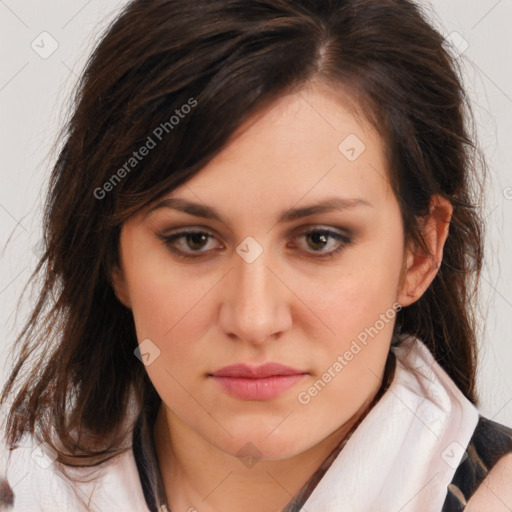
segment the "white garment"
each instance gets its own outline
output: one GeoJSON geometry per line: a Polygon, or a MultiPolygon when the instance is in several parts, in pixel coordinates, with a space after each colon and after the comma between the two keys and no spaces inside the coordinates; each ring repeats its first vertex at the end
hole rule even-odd
{"type": "Polygon", "coordinates": [[[458,465],[465,457],[465,450],[478,422],[478,411],[435,360],[425,345],[417,339],[409,338],[407,342],[394,349],[397,359],[395,374],[389,388],[360,424],[304,505],[303,511],[326,512],[440,512],[445,499],[448,485],[451,481],[458,465]]]}
{"type": "MultiPolygon", "coordinates": [[[[301,510],[308,512],[440,512],[450,483],[478,422],[478,410],[464,396],[421,341],[410,337],[393,350],[397,358],[395,373],[389,388],[357,428],[313,491],[301,510]]],[[[104,512],[148,512],[132,450],[123,453],[100,468],[94,481],[88,484],[73,484],[60,477],[53,464],[45,470],[30,456],[37,444],[27,441],[12,453],[9,466],[5,468],[7,458],[4,443],[0,444],[0,476],[5,474],[15,494],[14,508],[8,512],[79,512],[83,511],[104,512]],[[86,505],[80,506],[80,498],[86,505]]]]}

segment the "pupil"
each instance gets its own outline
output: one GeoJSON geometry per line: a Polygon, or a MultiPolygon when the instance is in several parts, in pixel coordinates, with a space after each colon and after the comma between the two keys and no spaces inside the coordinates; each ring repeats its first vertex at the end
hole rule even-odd
{"type": "Polygon", "coordinates": [[[199,249],[203,246],[202,242],[205,242],[207,238],[205,234],[199,233],[188,234],[188,242],[190,247],[194,249],[199,249]]]}
{"type": "Polygon", "coordinates": [[[313,242],[313,246],[314,244],[316,246],[319,242],[323,248],[327,242],[327,238],[324,233],[313,233],[309,236],[313,242]]]}

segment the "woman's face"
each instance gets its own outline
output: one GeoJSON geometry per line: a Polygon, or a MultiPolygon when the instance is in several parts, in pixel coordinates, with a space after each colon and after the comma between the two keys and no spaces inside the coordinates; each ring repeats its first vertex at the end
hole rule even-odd
{"type": "Polygon", "coordinates": [[[163,401],[170,426],[188,430],[220,449],[234,455],[249,447],[265,459],[280,459],[304,452],[340,429],[373,398],[379,389],[391,339],[400,294],[399,285],[404,257],[404,236],[399,205],[388,183],[382,141],[369,124],[354,116],[324,88],[312,87],[282,98],[245,125],[239,135],[197,175],[168,195],[169,205],[143,211],[124,224],[121,234],[121,273],[115,275],[117,296],[132,310],[141,351],[150,378],[163,401]],[[252,378],[242,373],[218,372],[231,365],[258,366],[272,362],[292,368],[296,375],[252,378]],[[175,236],[183,231],[194,231],[196,235],[175,236]]]}

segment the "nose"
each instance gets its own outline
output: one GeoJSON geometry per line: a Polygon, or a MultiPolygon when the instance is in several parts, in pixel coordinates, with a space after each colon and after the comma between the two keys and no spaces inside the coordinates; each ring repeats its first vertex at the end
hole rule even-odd
{"type": "Polygon", "coordinates": [[[290,303],[293,294],[276,275],[277,273],[265,250],[256,260],[249,263],[237,254],[234,255],[234,267],[228,274],[224,289],[223,300],[220,311],[220,319],[221,328],[229,337],[254,344],[260,344],[276,338],[291,328],[292,322],[290,303]]]}

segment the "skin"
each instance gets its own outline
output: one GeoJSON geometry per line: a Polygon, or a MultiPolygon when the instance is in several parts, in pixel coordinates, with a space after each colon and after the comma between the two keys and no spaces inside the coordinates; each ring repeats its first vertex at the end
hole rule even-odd
{"type": "MultiPolygon", "coordinates": [[[[146,369],[163,402],[154,429],[156,451],[171,509],[208,511],[277,511],[287,504],[363,413],[379,389],[392,336],[394,320],[388,322],[348,364],[307,404],[300,403],[296,396],[317,381],[349,347],[358,334],[374,324],[397,302],[405,307],[418,299],[434,279],[438,267],[421,251],[405,244],[399,205],[387,180],[383,143],[377,132],[360,116],[355,116],[348,100],[319,83],[310,83],[299,93],[284,96],[244,124],[221,153],[191,179],[168,195],[215,207],[225,222],[201,218],[166,208],[140,212],[124,224],[121,233],[121,262],[112,275],[117,296],[133,312],[139,343],[149,337],[161,353],[146,369]],[[251,402],[229,396],[207,373],[235,363],[261,364],[270,360],[308,372],[300,382],[275,399],[251,402]],[[322,213],[284,223],[277,223],[278,215],[285,209],[313,204],[332,196],[363,199],[371,204],[322,213]],[[177,232],[179,227],[205,231],[213,237],[194,242],[182,237],[173,246],[189,253],[202,251],[200,258],[187,260],[174,254],[157,235],[177,232]],[[341,246],[335,238],[320,239],[303,234],[311,229],[325,228],[347,235],[351,241],[331,257],[318,257],[341,246]],[[354,134],[367,146],[355,161],[349,161],[337,148],[349,134],[354,134]],[[264,251],[248,264],[235,250],[248,235],[254,238],[264,251]],[[246,466],[236,454],[249,443],[259,451],[254,465],[246,466]]],[[[438,196],[432,198],[431,215],[423,221],[425,239],[436,260],[440,263],[452,211],[450,203],[438,196]]]]}
{"type": "Polygon", "coordinates": [[[510,453],[500,459],[482,482],[468,502],[464,512],[479,512],[483,510],[495,512],[510,512],[512,509],[512,487],[510,483],[512,480],[512,454],[510,453]]]}

